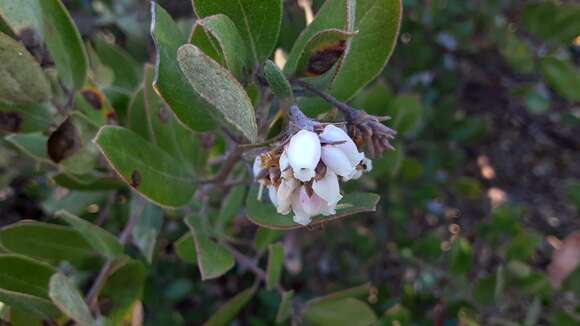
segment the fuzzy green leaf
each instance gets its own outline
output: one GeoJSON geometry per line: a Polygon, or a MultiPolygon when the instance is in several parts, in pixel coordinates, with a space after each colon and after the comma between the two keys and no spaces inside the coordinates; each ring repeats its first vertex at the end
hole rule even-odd
{"type": "Polygon", "coordinates": [[[255,142],[257,137],[257,128],[254,109],[250,99],[242,86],[230,72],[206,55],[200,49],[193,45],[187,44],[179,48],[177,55],[179,64],[190,84],[207,102],[211,103],[223,118],[226,123],[235,127],[239,131],[251,142],[255,142]]]}
{"type": "Polygon", "coordinates": [[[181,164],[176,164],[171,156],[161,149],[147,141],[128,129],[114,126],[105,126],[98,133],[94,141],[120,177],[134,189],[150,200],[162,206],[173,207],[180,207],[190,202],[195,189],[192,178],[181,164]]]}

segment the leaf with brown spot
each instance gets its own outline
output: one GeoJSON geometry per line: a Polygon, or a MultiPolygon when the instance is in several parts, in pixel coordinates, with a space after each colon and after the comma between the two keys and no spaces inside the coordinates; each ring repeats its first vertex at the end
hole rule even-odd
{"type": "Polygon", "coordinates": [[[0,130],[8,132],[19,132],[22,126],[22,118],[20,114],[16,112],[0,112],[0,130]]]}
{"type": "Polygon", "coordinates": [[[89,103],[92,108],[96,110],[101,110],[103,106],[103,102],[102,95],[93,89],[88,88],[83,90],[82,89],[81,94],[85,100],[89,103]]]}
{"type": "Polygon", "coordinates": [[[134,170],[132,174],[131,175],[131,186],[134,188],[138,188],[141,183],[141,175],[138,170],[134,170]]]}
{"type": "Polygon", "coordinates": [[[580,264],[580,231],[576,231],[571,234],[563,241],[561,246],[553,252],[552,261],[548,268],[549,279],[555,288],[559,288],[566,279],[580,264]]]}
{"type": "Polygon", "coordinates": [[[80,133],[74,125],[71,118],[69,116],[50,136],[47,143],[47,152],[51,160],[58,163],[71,156],[81,148],[80,133]]]}

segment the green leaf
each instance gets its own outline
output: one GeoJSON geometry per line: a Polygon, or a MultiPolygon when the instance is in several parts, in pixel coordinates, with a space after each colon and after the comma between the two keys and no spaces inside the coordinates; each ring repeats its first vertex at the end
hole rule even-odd
{"type": "Polygon", "coordinates": [[[573,3],[555,3],[548,1],[544,1],[539,3],[529,3],[524,7],[522,15],[523,24],[528,31],[542,38],[552,41],[567,44],[571,43],[578,34],[580,27],[580,22],[578,18],[580,15],[580,5],[573,3]]]}
{"type": "Polygon", "coordinates": [[[566,185],[566,190],[568,198],[579,208],[580,208],[580,181],[578,180],[568,180],[567,184],[566,185]]]}
{"type": "Polygon", "coordinates": [[[17,148],[25,154],[36,160],[47,163],[52,163],[49,158],[46,149],[47,137],[39,132],[34,133],[24,134],[11,134],[5,137],[6,140],[17,148]]]}
{"type": "MultiPolygon", "coordinates": [[[[361,89],[373,80],[380,74],[394,50],[400,27],[402,12],[402,4],[400,0],[358,0],[356,4],[356,17],[353,29],[343,28],[348,31],[358,31],[357,35],[353,37],[347,47],[346,52],[341,62],[337,73],[329,88],[330,94],[343,101],[349,100],[361,89]]],[[[307,112],[320,112],[320,108],[327,108],[328,104],[323,103],[321,99],[304,99],[301,104],[307,112]]],[[[329,0],[320,10],[318,15],[323,15],[323,10],[329,11],[338,9],[329,9],[329,6],[345,6],[345,4],[340,5],[335,1],[329,0]]],[[[344,27],[328,24],[322,28],[342,28],[344,27]]]]}
{"type": "Polygon", "coordinates": [[[268,251],[268,256],[267,275],[266,282],[268,290],[276,289],[279,283],[281,276],[283,267],[284,257],[284,248],[282,244],[278,243],[269,246],[268,251]]]}
{"type": "Polygon", "coordinates": [[[20,105],[14,105],[0,104],[0,130],[8,132],[30,133],[35,132],[45,132],[49,130],[54,122],[56,114],[56,112],[53,107],[46,103],[34,103],[36,104],[20,105]]]}
{"type": "Polygon", "coordinates": [[[234,266],[235,262],[233,255],[225,248],[221,245],[216,243],[210,239],[210,235],[207,229],[202,225],[202,221],[199,217],[191,215],[185,218],[185,222],[189,227],[195,242],[197,261],[201,274],[202,280],[206,280],[216,278],[224,274],[234,266]]]}
{"type": "Polygon", "coordinates": [[[377,316],[367,304],[359,300],[352,298],[346,298],[338,300],[320,302],[314,305],[309,305],[304,314],[305,318],[314,325],[318,325],[322,326],[327,325],[336,325],[340,324],[349,325],[371,325],[377,321],[377,316]]]}
{"type": "Polygon", "coordinates": [[[31,221],[23,221],[7,226],[0,230],[0,244],[6,249],[12,252],[40,259],[56,262],[66,260],[73,262],[77,262],[85,259],[94,256],[95,252],[85,239],[76,231],[69,227],[31,221]]]}
{"type": "Polygon", "coordinates": [[[251,68],[251,60],[248,54],[246,45],[235,24],[229,17],[222,14],[217,14],[197,21],[192,34],[191,43],[197,46],[205,53],[214,60],[230,70],[239,80],[243,79],[244,73],[248,73],[251,68]]]}
{"type": "Polygon", "coordinates": [[[246,43],[249,46],[252,57],[255,63],[260,63],[270,56],[277,42],[281,24],[282,14],[282,0],[276,0],[263,1],[259,0],[193,0],[193,4],[197,17],[202,18],[213,15],[219,14],[223,14],[229,17],[236,25],[246,43]]]}
{"type": "Polygon", "coordinates": [[[480,197],[482,192],[481,184],[477,179],[463,176],[465,177],[461,177],[456,181],[454,186],[456,191],[460,194],[470,199],[476,199],[480,197]]]}
{"type": "Polygon", "coordinates": [[[319,303],[341,300],[346,298],[361,297],[368,297],[370,289],[370,283],[366,283],[359,286],[354,287],[342,290],[320,297],[311,300],[306,303],[309,305],[315,305],[319,303]]]}
{"type": "Polygon", "coordinates": [[[48,100],[51,94],[50,85],[41,67],[31,54],[22,45],[5,34],[0,32],[0,79],[3,81],[0,84],[0,101],[15,104],[29,104],[48,100]]]}
{"type": "Polygon", "coordinates": [[[278,230],[274,230],[269,228],[259,227],[256,233],[255,240],[255,244],[257,252],[261,252],[268,248],[269,245],[283,236],[284,232],[278,230]]]}
{"type": "MultiPolygon", "coordinates": [[[[287,230],[301,228],[305,226],[294,223],[292,215],[282,215],[277,213],[275,206],[270,203],[257,201],[257,189],[253,187],[247,197],[246,208],[248,213],[248,217],[253,223],[266,228],[281,230],[287,230]]],[[[309,225],[309,227],[328,222],[358,213],[375,211],[378,202],[380,198],[378,195],[370,193],[349,193],[340,201],[336,208],[336,214],[331,216],[320,216],[314,217],[309,225]]]]}
{"type": "Polygon", "coordinates": [[[283,293],[281,301],[279,305],[278,310],[276,316],[276,323],[280,324],[287,320],[292,313],[293,313],[292,304],[292,300],[294,296],[294,291],[288,291],[283,293]]]}
{"type": "Polygon", "coordinates": [[[264,75],[272,91],[275,95],[281,99],[288,99],[292,100],[294,96],[292,88],[289,82],[286,78],[283,73],[275,63],[270,60],[267,60],[263,67],[264,71],[264,75]]]}
{"type": "Polygon", "coordinates": [[[498,30],[499,37],[498,44],[500,52],[509,64],[517,71],[523,73],[531,73],[534,68],[534,58],[532,50],[526,43],[522,41],[512,32],[506,29],[506,30],[498,30]]]}
{"type": "Polygon", "coordinates": [[[524,261],[530,258],[534,253],[536,248],[540,245],[542,241],[542,237],[538,234],[534,232],[530,231],[522,231],[518,234],[512,238],[506,249],[506,255],[508,260],[520,260],[524,261]]]}
{"type": "Polygon", "coordinates": [[[13,308],[19,309],[31,314],[31,315],[41,319],[51,319],[59,316],[60,312],[51,301],[31,295],[17,292],[0,289],[0,302],[2,302],[13,308]]]}
{"type": "Polygon", "coordinates": [[[250,99],[241,84],[223,67],[203,53],[200,49],[193,45],[188,44],[180,47],[177,54],[178,62],[183,72],[189,81],[190,85],[208,102],[212,104],[222,116],[226,123],[235,127],[251,142],[255,142],[257,137],[257,128],[254,109],[250,99]]]}
{"type": "Polygon", "coordinates": [[[227,326],[237,315],[247,303],[251,300],[254,295],[256,289],[252,287],[241,292],[228,301],[215,312],[209,320],[204,323],[205,326],[227,326]]]}
{"type": "Polygon", "coordinates": [[[218,232],[223,232],[231,223],[237,215],[239,215],[243,208],[243,203],[244,205],[247,186],[243,185],[232,188],[224,200],[222,205],[220,211],[215,227],[218,232]]]}
{"type": "Polygon", "coordinates": [[[177,59],[177,51],[179,47],[187,42],[186,38],[179,30],[169,14],[152,0],[151,4],[152,20],[151,33],[156,45],[157,55],[156,68],[157,74],[154,87],[159,94],[163,99],[171,108],[181,122],[187,127],[196,131],[210,131],[215,129],[216,123],[211,115],[212,111],[209,104],[194,91],[181,71],[177,59]]]}
{"type": "Polygon", "coordinates": [[[188,263],[197,265],[197,260],[196,247],[194,239],[192,233],[186,233],[174,243],[175,250],[178,257],[184,261],[188,263]]]}
{"type": "Polygon", "coordinates": [[[373,161],[373,169],[370,173],[371,176],[376,177],[388,176],[392,178],[396,177],[399,173],[405,159],[405,148],[402,143],[394,144],[395,149],[385,153],[380,157],[373,161]]]}
{"type": "Polygon", "coordinates": [[[87,54],[80,35],[73,21],[62,2],[58,0],[22,0],[17,3],[12,0],[0,0],[0,15],[18,36],[27,29],[33,29],[41,36],[45,43],[55,64],[60,77],[68,88],[79,89],[84,85],[87,76],[88,68],[87,54]]]}
{"type": "MultiPolygon", "coordinates": [[[[152,262],[156,241],[162,225],[163,219],[163,212],[161,208],[152,203],[146,203],[142,213],[133,230],[133,241],[150,264],[152,262]]],[[[132,201],[131,209],[133,212],[136,208],[136,200],[132,201]]]]}
{"type": "Polygon", "coordinates": [[[568,60],[564,60],[553,57],[546,57],[541,60],[540,65],[542,72],[548,83],[559,95],[571,101],[580,101],[580,92],[577,91],[580,89],[580,73],[576,67],[568,60]]]}
{"type": "Polygon", "coordinates": [[[127,126],[145,139],[156,145],[172,156],[175,163],[183,166],[189,174],[194,175],[200,174],[205,166],[207,159],[206,154],[199,139],[199,136],[179,123],[172,112],[166,106],[155,92],[152,86],[155,72],[153,66],[147,64],[145,67],[145,75],[143,88],[138,91],[133,98],[128,111],[127,126]]]}
{"type": "Polygon", "coordinates": [[[44,263],[39,262],[27,257],[13,254],[0,254],[0,265],[2,268],[0,271],[0,289],[26,294],[37,297],[48,299],[48,286],[50,277],[55,273],[55,269],[44,263]]]}
{"type": "Polygon", "coordinates": [[[175,207],[183,206],[190,202],[195,189],[192,179],[180,164],[174,164],[172,157],[161,149],[151,144],[128,129],[114,126],[104,126],[98,133],[94,141],[105,156],[110,164],[123,180],[148,199],[162,206],[175,207]]]}
{"type": "Polygon", "coordinates": [[[115,177],[110,177],[106,176],[102,177],[96,176],[92,174],[80,174],[82,175],[62,173],[50,178],[58,185],[71,190],[92,192],[90,191],[112,191],[124,187],[124,183],[123,183],[115,177]]]}
{"type": "Polygon", "coordinates": [[[92,326],[96,326],[97,324],[95,320],[94,320],[88,307],[85,303],[83,298],[78,291],[74,283],[64,275],[60,273],[57,273],[52,276],[50,280],[50,286],[49,295],[52,300],[59,308],[59,309],[69,317],[81,325],[92,326]]]}
{"type": "Polygon", "coordinates": [[[110,68],[113,73],[113,81],[112,86],[129,91],[135,90],[141,81],[140,70],[141,70],[136,61],[124,50],[116,45],[101,38],[94,38],[94,49],[102,64],[110,68]]]}
{"type": "Polygon", "coordinates": [[[395,98],[391,104],[394,111],[390,112],[393,118],[393,122],[389,125],[400,134],[406,135],[414,133],[419,128],[422,123],[424,110],[418,95],[400,95],[395,98]]]}
{"type": "Polygon", "coordinates": [[[93,248],[97,252],[111,259],[123,255],[123,247],[116,237],[93,223],[86,221],[64,210],[60,210],[55,213],[56,216],[63,219],[82,235],[93,248]]]}
{"type": "Polygon", "coordinates": [[[107,318],[111,320],[116,324],[120,324],[125,316],[132,310],[134,303],[142,298],[143,294],[146,271],[145,267],[139,261],[133,260],[129,260],[114,269],[98,296],[99,302],[107,302],[111,304],[111,311],[107,314],[107,318]]]}
{"type": "Polygon", "coordinates": [[[451,250],[450,271],[455,274],[462,275],[469,273],[472,268],[473,264],[473,250],[470,243],[464,238],[458,238],[454,243],[451,250]]]}

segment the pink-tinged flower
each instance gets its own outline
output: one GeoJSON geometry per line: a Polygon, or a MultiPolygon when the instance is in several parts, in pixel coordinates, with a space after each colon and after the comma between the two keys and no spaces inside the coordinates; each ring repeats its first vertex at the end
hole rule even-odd
{"type": "Polygon", "coordinates": [[[323,131],[319,136],[323,143],[332,143],[346,155],[352,165],[355,166],[359,164],[364,158],[364,154],[358,151],[358,149],[354,142],[346,132],[342,129],[335,126],[335,125],[330,124],[325,127],[323,131]]]}
{"type": "Polygon", "coordinates": [[[301,130],[294,135],[291,139],[287,149],[287,154],[289,163],[292,168],[296,178],[301,181],[306,182],[312,179],[315,175],[315,169],[321,157],[321,146],[319,138],[316,133],[306,130],[301,130]]]}
{"type": "Polygon", "coordinates": [[[353,165],[344,152],[337,147],[333,145],[324,145],[322,148],[322,160],[326,166],[336,174],[343,177],[345,181],[349,179],[355,171],[356,165],[353,165]]]}
{"type": "Polygon", "coordinates": [[[326,205],[326,203],[319,196],[314,193],[310,197],[305,187],[306,186],[300,186],[300,188],[295,191],[293,195],[292,202],[292,210],[294,213],[294,222],[302,225],[306,225],[310,223],[312,217],[320,214],[323,204],[326,205]]]}
{"type": "Polygon", "coordinates": [[[336,205],[342,198],[340,191],[339,183],[337,175],[331,171],[327,171],[325,176],[322,179],[314,181],[312,186],[315,193],[330,205],[336,205]]]}

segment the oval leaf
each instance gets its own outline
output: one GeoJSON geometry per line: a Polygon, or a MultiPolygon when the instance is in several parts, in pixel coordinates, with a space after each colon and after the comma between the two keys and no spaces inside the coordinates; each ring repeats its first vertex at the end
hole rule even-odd
{"type": "Polygon", "coordinates": [[[115,258],[121,256],[123,253],[123,247],[116,237],[103,229],[68,212],[61,209],[54,214],[63,219],[81,234],[94,249],[97,252],[108,258],[115,258]]]}
{"type": "Polygon", "coordinates": [[[284,260],[284,248],[282,244],[276,243],[277,244],[270,245],[268,249],[268,256],[267,275],[266,282],[268,290],[276,289],[278,285],[281,277],[283,264],[284,260]]]}
{"type": "Polygon", "coordinates": [[[50,261],[60,261],[65,260],[73,262],[80,261],[95,255],[95,252],[85,239],[73,229],[69,227],[32,221],[24,221],[8,226],[0,230],[0,242],[1,246],[10,251],[24,255],[50,261]]]}
{"type": "Polygon", "coordinates": [[[2,81],[0,84],[0,101],[16,104],[21,104],[41,102],[50,98],[50,85],[44,74],[43,70],[34,58],[22,45],[5,34],[0,32],[0,78],[2,81]]]}
{"type": "Polygon", "coordinates": [[[309,306],[306,310],[304,314],[307,320],[316,325],[324,326],[325,325],[335,325],[339,324],[350,325],[357,325],[364,326],[374,324],[377,320],[376,314],[373,311],[367,304],[359,300],[352,298],[345,298],[345,299],[321,302],[314,305],[309,306]]]}
{"type": "MultiPolygon", "coordinates": [[[[258,193],[256,188],[252,188],[247,198],[246,206],[248,214],[248,218],[254,223],[263,227],[272,229],[285,230],[295,229],[304,227],[304,226],[294,223],[291,214],[285,215],[278,214],[275,207],[270,203],[257,201],[257,195],[258,193]]],[[[380,198],[378,195],[370,193],[351,193],[345,195],[336,208],[336,214],[331,216],[320,216],[314,217],[309,225],[309,227],[328,222],[358,213],[375,211],[378,202],[380,198]]]]}
{"type": "Polygon", "coordinates": [[[0,289],[0,302],[2,302],[13,308],[22,310],[40,319],[50,319],[58,317],[61,313],[53,303],[46,299],[40,298],[35,296],[17,292],[0,289]]]}
{"type": "Polygon", "coordinates": [[[192,34],[191,43],[197,46],[213,59],[229,69],[237,78],[241,80],[244,72],[248,73],[251,62],[248,56],[246,45],[236,26],[232,20],[223,14],[217,14],[197,21],[192,34]]]}
{"type": "Polygon", "coordinates": [[[162,206],[175,207],[183,206],[190,202],[195,189],[192,177],[188,175],[181,164],[176,164],[170,155],[159,148],[151,144],[130,130],[121,127],[105,126],[98,133],[94,141],[105,156],[110,164],[124,181],[137,191],[150,200],[162,206]]]}
{"type": "Polygon", "coordinates": [[[253,296],[256,288],[252,287],[241,292],[228,301],[221,307],[218,310],[204,325],[207,326],[226,326],[230,323],[246,304],[250,301],[253,296]]]}
{"type": "Polygon", "coordinates": [[[195,242],[197,261],[201,274],[202,280],[206,280],[216,278],[224,274],[234,266],[235,261],[233,255],[226,249],[222,246],[216,243],[210,239],[208,230],[203,226],[200,218],[196,216],[189,216],[185,218],[185,222],[189,227],[195,242]]]}
{"type": "Polygon", "coordinates": [[[177,60],[177,51],[180,46],[187,42],[186,37],[182,35],[177,26],[168,13],[152,0],[151,5],[152,18],[151,21],[151,32],[156,48],[157,55],[156,62],[157,75],[155,79],[154,87],[159,94],[163,99],[171,108],[181,122],[190,129],[198,131],[209,131],[214,129],[216,124],[211,114],[210,105],[203,100],[191,87],[179,67],[177,60]]]}
{"type": "Polygon", "coordinates": [[[282,72],[275,63],[268,59],[264,65],[264,76],[273,92],[277,96],[281,99],[293,99],[293,91],[291,85],[282,72]]]}
{"type": "Polygon", "coordinates": [[[89,309],[73,282],[64,275],[60,273],[57,273],[52,276],[50,280],[50,286],[49,295],[52,300],[59,308],[59,309],[69,317],[81,325],[88,326],[96,326],[97,324],[93,318],[89,309]]]}
{"type": "Polygon", "coordinates": [[[194,45],[187,44],[179,48],[177,55],[179,64],[191,86],[220,112],[226,122],[236,128],[251,142],[255,142],[257,135],[257,128],[254,110],[250,99],[242,86],[226,69],[210,58],[194,45]]]}
{"type": "Polygon", "coordinates": [[[55,269],[48,265],[23,256],[12,254],[2,254],[0,257],[0,266],[3,266],[0,270],[0,289],[31,295],[37,297],[48,299],[48,286],[50,277],[55,273],[55,269]]]}
{"type": "Polygon", "coordinates": [[[251,53],[255,63],[259,63],[269,57],[273,50],[277,42],[281,24],[282,16],[282,0],[270,0],[266,1],[260,0],[193,0],[193,4],[197,17],[203,18],[209,16],[219,14],[223,14],[229,17],[236,25],[242,36],[251,49],[251,53]]]}

